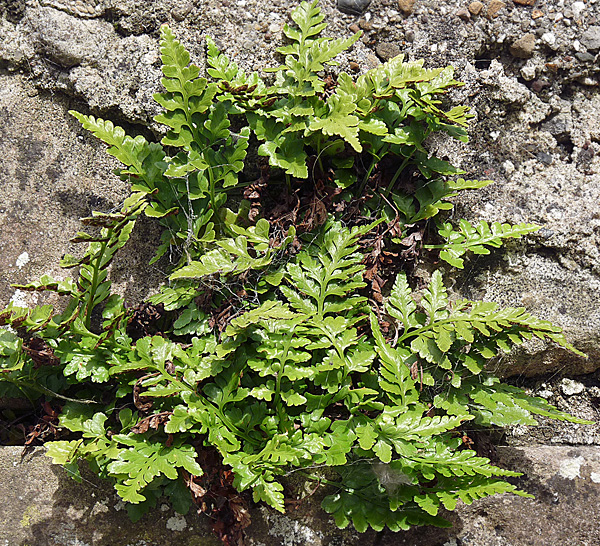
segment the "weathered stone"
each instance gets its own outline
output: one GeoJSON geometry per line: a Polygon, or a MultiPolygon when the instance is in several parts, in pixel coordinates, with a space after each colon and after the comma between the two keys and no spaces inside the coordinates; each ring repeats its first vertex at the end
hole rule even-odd
{"type": "Polygon", "coordinates": [[[341,12],[356,15],[360,15],[367,9],[371,2],[371,0],[337,0],[337,7],[341,12]]]}
{"type": "Polygon", "coordinates": [[[48,6],[65,12],[76,17],[83,18],[97,17],[103,14],[110,5],[111,4],[110,0],[40,0],[40,4],[43,6],[48,6]]]}
{"type": "Polygon", "coordinates": [[[462,20],[466,22],[470,20],[470,13],[468,9],[464,8],[460,8],[456,13],[456,16],[460,18],[462,20]]]}
{"type": "Polygon", "coordinates": [[[7,545],[28,544],[32,546],[83,544],[93,544],[97,546],[164,546],[175,543],[184,546],[218,546],[222,543],[212,535],[209,524],[205,518],[179,516],[170,509],[163,511],[158,509],[135,524],[130,521],[123,504],[118,500],[110,483],[100,481],[88,472],[83,483],[79,484],[70,478],[63,468],[51,464],[40,448],[20,461],[21,447],[0,448],[0,495],[10,502],[4,502],[0,520],[0,542],[7,545]]]}
{"type": "Polygon", "coordinates": [[[501,10],[506,6],[506,3],[500,0],[491,0],[488,6],[487,14],[487,18],[490,19],[496,18],[501,10]]]}
{"type": "Polygon", "coordinates": [[[541,38],[543,42],[547,45],[552,48],[555,48],[556,42],[556,35],[551,32],[547,32],[543,34],[541,38]]]}
{"type": "Polygon", "coordinates": [[[532,6],[535,4],[536,0],[513,0],[515,4],[516,4],[524,6],[532,6]]]}
{"type": "Polygon", "coordinates": [[[484,5],[482,2],[478,1],[474,1],[469,4],[468,9],[471,14],[475,16],[479,15],[483,9],[484,5]]]}
{"type": "MultiPolygon", "coordinates": [[[[105,176],[118,165],[105,151],[104,145],[82,133],[76,121],[68,114],[69,104],[57,97],[42,98],[34,93],[34,87],[24,77],[0,75],[0,133],[6,136],[0,139],[0,153],[3,159],[3,167],[0,171],[0,183],[3,189],[0,208],[0,304],[3,308],[11,297],[26,305],[44,301],[45,294],[19,292],[9,287],[11,283],[24,284],[45,274],[64,279],[69,273],[58,266],[59,257],[66,252],[78,253],[81,249],[68,241],[81,227],[79,218],[90,215],[92,210],[110,211],[127,195],[127,185],[113,176],[110,184],[106,184],[105,176]],[[26,252],[28,260],[20,259],[26,252]]],[[[158,234],[156,226],[146,220],[137,226],[147,233],[134,233],[132,251],[120,254],[113,267],[115,287],[130,295],[133,301],[139,301],[146,296],[152,283],[156,286],[164,277],[148,268],[147,264],[153,253],[158,234]]],[[[50,303],[60,303],[55,298],[50,303]]]]}
{"type": "Polygon", "coordinates": [[[175,7],[171,10],[171,14],[176,21],[183,21],[188,15],[191,11],[193,7],[192,2],[187,1],[181,3],[175,7]]]}
{"type": "Polygon", "coordinates": [[[572,127],[570,117],[564,114],[559,114],[544,122],[541,126],[543,130],[547,131],[555,137],[560,142],[568,138],[572,127]]]}
{"type": "Polygon", "coordinates": [[[531,57],[535,48],[535,34],[528,33],[523,36],[519,39],[514,42],[510,47],[510,52],[514,57],[526,59],[531,57]]]}
{"type": "Polygon", "coordinates": [[[530,65],[526,65],[521,68],[520,73],[521,75],[525,81],[532,81],[536,76],[536,70],[535,66],[530,65]]]}
{"type": "Polygon", "coordinates": [[[33,37],[45,55],[61,66],[68,68],[79,64],[84,60],[89,60],[100,58],[105,55],[106,44],[102,37],[101,23],[94,21],[86,21],[78,19],[56,10],[48,8],[41,8],[29,20],[34,32],[33,37]]]}
{"type": "Polygon", "coordinates": [[[573,380],[568,378],[564,378],[561,382],[561,389],[563,393],[568,396],[573,396],[571,395],[579,394],[584,391],[585,387],[582,383],[573,380]]]}
{"type": "Polygon", "coordinates": [[[586,10],[586,5],[585,3],[580,1],[576,1],[571,5],[571,9],[573,14],[573,18],[577,20],[579,19],[582,13],[582,12],[586,10]]]}
{"type": "Polygon", "coordinates": [[[581,42],[584,47],[589,51],[596,52],[600,50],[600,26],[590,26],[583,34],[581,38],[581,42]]]}
{"type": "Polygon", "coordinates": [[[584,63],[593,61],[596,57],[594,55],[586,51],[584,52],[579,52],[575,55],[577,59],[584,63]]]}
{"type": "MultiPolygon", "coordinates": [[[[594,447],[554,446],[523,447],[498,447],[495,464],[525,473],[514,481],[520,489],[535,495],[534,499],[505,494],[479,500],[468,506],[459,503],[455,512],[445,514],[455,526],[448,529],[424,527],[398,533],[387,532],[380,536],[371,531],[360,535],[351,529],[339,530],[315,502],[303,502],[284,516],[266,508],[253,508],[251,512],[252,524],[247,530],[247,542],[251,545],[282,546],[322,546],[335,543],[347,546],[430,546],[434,544],[460,544],[481,546],[507,544],[527,544],[532,546],[600,544],[600,450],[594,447]]],[[[34,546],[85,544],[97,546],[217,546],[221,544],[211,533],[208,518],[191,513],[185,516],[177,515],[165,504],[136,523],[130,522],[111,486],[86,472],[81,485],[72,480],[62,468],[52,465],[41,448],[21,460],[21,447],[0,447],[0,495],[6,500],[0,518],[0,541],[7,545],[27,544],[34,546]]]]}
{"type": "Polygon", "coordinates": [[[372,22],[367,20],[363,18],[361,18],[358,23],[359,27],[363,30],[367,32],[372,31],[374,27],[372,22]]]}
{"type": "Polygon", "coordinates": [[[392,43],[384,42],[377,45],[376,50],[377,55],[384,61],[388,60],[395,57],[400,54],[400,49],[398,45],[392,43]]]}
{"type": "Polygon", "coordinates": [[[410,15],[414,12],[414,8],[416,1],[417,0],[398,0],[398,7],[401,12],[406,16],[410,15]]]}

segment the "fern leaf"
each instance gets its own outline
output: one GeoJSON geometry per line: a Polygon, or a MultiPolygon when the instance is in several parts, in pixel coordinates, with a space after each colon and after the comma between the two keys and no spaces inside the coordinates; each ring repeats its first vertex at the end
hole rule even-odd
{"type": "Polygon", "coordinates": [[[229,336],[233,336],[252,325],[261,323],[265,321],[273,319],[286,320],[298,317],[297,313],[292,312],[288,307],[280,302],[271,300],[264,303],[260,306],[247,312],[231,321],[227,328],[226,333],[229,336]]]}
{"type": "Polygon", "coordinates": [[[240,236],[235,239],[222,240],[217,243],[223,248],[211,250],[200,257],[200,261],[193,261],[188,265],[180,268],[173,273],[170,277],[171,280],[187,279],[195,279],[217,274],[223,275],[230,274],[238,274],[251,269],[259,269],[268,265],[272,259],[270,251],[258,258],[251,256],[248,250],[248,242],[245,237],[240,236]]]}
{"type": "Polygon", "coordinates": [[[389,315],[399,321],[405,331],[410,328],[421,326],[416,317],[416,313],[417,307],[412,297],[412,293],[407,280],[406,272],[400,272],[397,276],[389,297],[385,304],[385,310],[389,315]]]}
{"type": "Polygon", "coordinates": [[[440,257],[452,265],[462,269],[465,261],[460,257],[469,251],[475,254],[489,254],[488,246],[499,248],[503,243],[504,239],[520,237],[538,230],[539,226],[525,223],[513,225],[495,222],[490,225],[485,220],[474,225],[463,219],[459,222],[459,229],[455,231],[450,223],[445,223],[438,233],[447,241],[444,245],[430,245],[425,248],[441,248],[440,257]]]}
{"type": "Polygon", "coordinates": [[[207,79],[199,77],[200,71],[198,67],[190,63],[190,55],[176,39],[168,26],[164,25],[161,28],[161,45],[162,71],[165,77],[161,81],[167,92],[154,94],[155,100],[165,109],[165,113],[155,116],[154,120],[168,126],[171,130],[162,140],[164,145],[182,147],[191,151],[193,142],[198,140],[198,132],[199,128],[191,118],[196,114],[204,114],[211,105],[217,90],[216,84],[208,84],[207,79]]]}
{"type": "Polygon", "coordinates": [[[117,483],[115,487],[120,497],[129,502],[136,504],[147,499],[142,493],[143,489],[159,476],[163,475],[172,480],[177,479],[178,474],[176,468],[181,467],[192,475],[199,476],[203,474],[202,469],[195,460],[196,454],[192,446],[180,445],[167,446],[161,443],[150,442],[146,439],[121,435],[116,435],[112,437],[118,442],[130,447],[121,452],[116,460],[107,465],[109,472],[114,476],[120,478],[121,483],[117,483]]]}
{"type": "Polygon", "coordinates": [[[79,120],[83,127],[91,132],[98,138],[109,145],[107,152],[128,167],[133,167],[131,174],[143,175],[144,171],[143,164],[144,160],[150,152],[148,143],[144,137],[139,135],[134,138],[128,136],[122,128],[114,125],[111,121],[107,121],[82,114],[75,111],[68,112],[79,120]]]}
{"type": "Polygon", "coordinates": [[[470,504],[475,500],[496,494],[506,493],[509,492],[532,498],[533,496],[518,491],[515,486],[505,481],[485,478],[479,476],[469,479],[462,479],[460,485],[457,484],[453,481],[440,487],[440,491],[418,495],[414,497],[415,502],[425,511],[432,516],[436,516],[442,504],[447,510],[453,510],[459,499],[466,504],[470,504]],[[452,482],[455,490],[449,489],[452,482]]]}
{"type": "Polygon", "coordinates": [[[256,97],[257,98],[265,95],[266,88],[261,78],[255,73],[248,75],[234,62],[229,59],[226,55],[220,52],[212,38],[207,37],[206,41],[207,45],[207,73],[213,78],[217,80],[221,80],[221,88],[224,93],[223,97],[219,97],[219,100],[249,100],[256,97]]]}
{"type": "Polygon", "coordinates": [[[314,0],[310,4],[304,1],[292,12],[291,17],[294,22],[298,25],[300,33],[299,39],[287,34],[291,30],[288,28],[286,34],[291,39],[298,41],[303,41],[319,34],[327,27],[326,23],[323,23],[324,18],[318,5],[318,0],[314,0]]]}
{"type": "Polygon", "coordinates": [[[371,314],[371,328],[377,344],[377,352],[380,358],[380,365],[378,382],[381,387],[387,394],[395,406],[402,408],[408,408],[409,405],[418,403],[419,395],[416,389],[415,384],[411,377],[409,368],[406,364],[410,359],[411,355],[408,351],[400,349],[393,349],[384,340],[380,330],[379,325],[375,317],[371,314]]]}
{"type": "Polygon", "coordinates": [[[253,498],[254,502],[264,501],[270,506],[274,508],[281,513],[285,513],[283,487],[281,484],[275,481],[268,481],[262,476],[258,478],[259,483],[253,487],[253,498]]]}
{"type": "MultiPolygon", "coordinates": [[[[507,404],[507,399],[505,396],[509,397],[512,403],[524,410],[532,414],[547,417],[554,419],[580,424],[592,424],[593,421],[578,418],[557,409],[542,398],[528,395],[520,388],[504,384],[497,384],[493,387],[496,392],[505,393],[502,397],[496,396],[494,399],[503,404],[507,404]]],[[[481,396],[478,395],[476,401],[481,402],[481,396]]]]}
{"type": "Polygon", "coordinates": [[[365,285],[362,279],[361,271],[365,268],[361,263],[362,257],[357,251],[357,239],[368,230],[368,226],[355,227],[351,230],[342,227],[338,222],[326,224],[310,249],[301,253],[296,264],[290,264],[286,269],[286,280],[292,287],[280,287],[296,311],[308,314],[338,313],[353,308],[365,299],[356,295],[346,299],[343,297],[365,285]]]}
{"type": "Polygon", "coordinates": [[[447,292],[443,282],[442,274],[440,270],[436,270],[431,277],[431,281],[424,293],[422,304],[429,318],[429,325],[436,321],[447,317],[448,313],[446,309],[448,302],[447,292]]]}
{"type": "Polygon", "coordinates": [[[286,173],[299,178],[308,178],[308,169],[306,163],[307,156],[302,141],[293,135],[288,135],[282,134],[286,126],[272,118],[266,118],[249,113],[247,117],[250,125],[259,140],[265,141],[259,148],[259,155],[268,157],[271,165],[282,168],[286,173]]]}
{"type": "Polygon", "coordinates": [[[329,111],[327,115],[316,119],[310,123],[309,128],[312,131],[321,130],[325,135],[334,136],[340,136],[350,144],[356,152],[362,152],[362,146],[358,138],[359,128],[358,129],[359,118],[352,113],[357,109],[350,96],[340,96],[333,95],[328,99],[327,104],[329,111]]]}

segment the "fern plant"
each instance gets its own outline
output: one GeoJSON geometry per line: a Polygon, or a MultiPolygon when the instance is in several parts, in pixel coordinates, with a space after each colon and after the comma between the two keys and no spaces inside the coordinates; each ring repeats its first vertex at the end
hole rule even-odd
{"type": "Polygon", "coordinates": [[[398,218],[404,225],[435,216],[439,210],[452,208],[447,199],[461,190],[484,187],[489,181],[447,180],[448,175],[462,174],[461,170],[429,153],[424,142],[432,133],[441,131],[456,139],[467,142],[468,107],[458,106],[446,111],[439,107],[443,95],[461,83],[453,79],[453,68],[427,70],[422,60],[408,62],[400,55],[354,80],[345,72],[338,73],[336,84],[327,89],[319,73],[328,65],[335,65],[335,57],[358,41],[360,32],[348,38],[333,39],[320,36],[326,25],[316,0],[311,3],[304,2],[291,14],[295,26],[285,25],[283,31],[290,43],[276,50],[285,57],[283,64],[270,70],[276,73],[275,82],[269,87],[256,72],[248,76],[215,47],[214,42],[209,41],[208,55],[209,73],[227,93],[220,98],[246,114],[249,125],[261,144],[259,154],[268,157],[270,165],[283,170],[289,182],[292,178],[305,179],[330,173],[334,183],[343,188],[351,187],[347,198],[363,193],[374,171],[385,159],[392,162],[394,174],[388,179],[382,169],[375,187],[375,199],[367,202],[369,209],[381,210],[388,219],[398,218]],[[397,183],[400,176],[416,172],[421,176],[412,176],[408,185],[417,185],[413,191],[402,190],[397,183]],[[364,172],[358,166],[363,164],[370,165],[364,172]]]}
{"type": "Polygon", "coordinates": [[[526,495],[505,479],[519,474],[496,467],[462,443],[465,422],[483,428],[536,423],[536,415],[585,423],[501,381],[485,368],[489,359],[536,336],[580,355],[558,328],[518,308],[501,308],[495,303],[462,301],[450,303],[441,270],[434,271],[428,285],[417,293],[403,268],[389,277],[391,290],[377,302],[370,297],[364,260],[393,228],[436,218],[444,244],[425,244],[451,265],[462,267],[466,252],[487,253],[507,239],[533,232],[536,226],[460,222],[458,229],[437,219],[459,191],[482,187],[490,182],[447,178],[460,171],[427,153],[424,140],[436,130],[465,141],[466,107],[441,110],[439,97],[457,83],[450,68],[432,71],[398,57],[354,80],[342,72],[330,89],[317,74],[359,36],[335,40],[320,37],[325,25],[316,3],[301,3],[283,31],[290,42],[278,50],[285,57],[271,85],[256,74],[247,75],[208,41],[209,83],[167,27],[160,30],[165,92],[154,96],[165,111],[155,118],[169,129],[159,144],[130,136],[110,122],[74,112],[80,123],[109,145],[108,152],[124,163],[120,176],[131,181],[131,195],[117,214],[96,213],[83,221],[98,232],[77,234],[74,241],[89,244],[83,257],[64,256],[61,266],[79,269],[74,280],[57,281],[46,276],[19,289],[55,292],[69,301],[60,313],[49,305],[26,309],[11,305],[0,314],[0,321],[11,328],[0,331],[0,395],[22,393],[34,401],[42,397],[60,405],[60,426],[70,436],[47,443],[48,454],[79,480],[78,460],[86,460],[99,475],[111,480],[135,520],[166,495],[179,513],[186,513],[194,503],[207,509],[211,474],[205,449],[217,454],[221,465],[232,470],[231,487],[284,512],[286,475],[293,471],[331,487],[322,505],[340,527],[403,530],[415,525],[449,525],[439,512],[500,492],[526,495]],[[364,203],[363,212],[349,219],[332,206],[325,224],[312,231],[249,216],[241,178],[251,131],[261,143],[258,151],[291,180],[328,177],[364,203]],[[148,301],[161,319],[152,332],[134,329],[138,313],[110,290],[109,266],[142,212],[158,219],[165,229],[156,260],[172,246],[182,251],[166,285],[148,301]],[[386,180],[381,163],[387,156],[397,163],[395,172],[386,180]],[[378,197],[389,207],[381,216],[370,210],[378,197]],[[360,154],[372,158],[364,173],[358,167],[360,154]]]}

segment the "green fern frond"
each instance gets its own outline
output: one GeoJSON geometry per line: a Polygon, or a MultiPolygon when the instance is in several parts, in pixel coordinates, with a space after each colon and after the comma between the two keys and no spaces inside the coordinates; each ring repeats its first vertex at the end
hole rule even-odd
{"type": "Polygon", "coordinates": [[[504,239],[513,238],[518,238],[522,236],[540,230],[539,226],[525,223],[514,225],[495,222],[490,225],[485,221],[481,221],[475,225],[461,218],[458,230],[455,230],[451,223],[445,223],[439,231],[440,236],[447,240],[444,245],[425,245],[426,249],[441,248],[440,257],[451,265],[460,269],[464,268],[464,260],[460,257],[469,252],[476,254],[490,254],[489,247],[500,248],[504,239]]]}
{"type": "Polygon", "coordinates": [[[245,229],[239,227],[231,228],[240,234],[236,238],[222,239],[216,240],[215,244],[219,247],[202,255],[198,261],[193,261],[186,266],[180,267],[170,276],[170,280],[196,279],[216,274],[222,275],[239,274],[252,269],[261,269],[270,264],[276,252],[286,247],[294,239],[295,231],[292,227],[279,247],[273,247],[269,235],[269,225],[266,220],[260,219],[255,226],[245,229]]]}
{"type": "Polygon", "coordinates": [[[194,119],[195,114],[204,114],[211,105],[217,90],[216,84],[209,84],[205,78],[199,77],[200,69],[196,66],[190,63],[190,56],[186,49],[176,40],[169,26],[163,25],[161,29],[161,45],[162,71],[165,77],[161,81],[167,92],[154,94],[154,99],[165,109],[165,113],[155,116],[155,121],[164,124],[171,129],[162,141],[165,145],[181,147],[188,150],[193,149],[193,143],[199,143],[198,133],[199,129],[198,123],[194,119]]]}
{"type": "Polygon", "coordinates": [[[133,168],[128,173],[142,176],[145,170],[143,166],[144,160],[150,152],[149,145],[145,138],[139,135],[134,138],[127,135],[121,127],[115,125],[110,121],[85,115],[75,111],[69,111],[82,125],[86,129],[90,131],[98,138],[104,142],[109,146],[107,152],[125,165],[133,168]]]}
{"type": "Polygon", "coordinates": [[[265,84],[256,72],[247,75],[241,68],[218,49],[214,41],[209,37],[207,37],[207,63],[208,65],[207,72],[211,77],[220,82],[220,87],[223,93],[217,97],[221,100],[244,101],[250,108],[260,100],[265,98],[266,90],[265,84]]]}
{"type": "Polygon", "coordinates": [[[343,297],[365,285],[361,273],[364,267],[361,263],[362,255],[357,252],[358,247],[357,242],[359,237],[367,233],[373,226],[363,226],[350,229],[344,228],[336,221],[323,226],[320,235],[310,246],[308,250],[302,252],[298,258],[297,263],[288,265],[285,278],[291,286],[282,286],[281,290],[294,308],[299,312],[319,316],[349,310],[366,300],[359,296],[343,297]]]}
{"type": "Polygon", "coordinates": [[[172,446],[167,446],[162,442],[150,442],[145,438],[136,436],[116,435],[112,439],[119,444],[127,446],[107,468],[111,475],[120,477],[121,483],[116,484],[115,488],[120,497],[129,502],[135,504],[147,500],[142,491],[159,476],[163,475],[172,480],[177,479],[178,474],[177,468],[181,468],[194,476],[201,476],[203,472],[201,467],[196,461],[196,454],[194,448],[189,445],[182,445],[181,440],[172,446]],[[126,476],[125,480],[121,476],[126,476]]]}

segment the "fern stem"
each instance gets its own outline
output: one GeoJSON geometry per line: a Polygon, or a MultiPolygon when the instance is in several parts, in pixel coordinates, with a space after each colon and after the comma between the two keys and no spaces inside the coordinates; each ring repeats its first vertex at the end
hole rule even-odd
{"type": "Polygon", "coordinates": [[[370,177],[376,165],[381,159],[374,155],[370,165],[370,166],[364,178],[357,194],[357,196],[361,196],[362,195],[370,177]]]}
{"type": "Polygon", "coordinates": [[[285,367],[285,363],[288,359],[287,357],[290,347],[293,333],[295,328],[291,328],[283,349],[283,355],[279,360],[281,367],[276,376],[276,385],[274,401],[281,425],[285,425],[285,430],[290,431],[290,420],[283,406],[283,401],[281,395],[281,381],[284,374],[285,367]]]}
{"type": "MultiPolygon", "coordinates": [[[[101,242],[101,247],[93,267],[93,273],[89,291],[89,297],[85,311],[85,320],[84,324],[87,330],[89,329],[91,324],[91,316],[94,306],[95,293],[98,287],[98,278],[101,262],[108,243],[108,241],[101,242]]],[[[112,230],[109,230],[108,239],[112,234],[112,230]]]]}
{"type": "Polygon", "coordinates": [[[396,171],[392,179],[385,190],[384,189],[383,195],[387,198],[392,191],[399,177],[404,170],[414,153],[414,149],[409,156],[405,158],[401,165],[396,171]]]}

